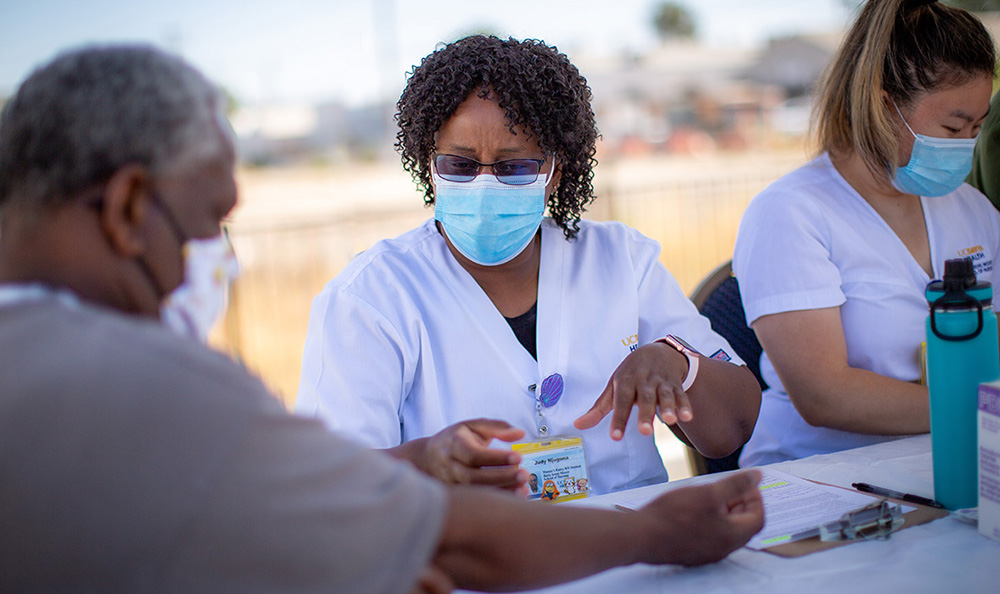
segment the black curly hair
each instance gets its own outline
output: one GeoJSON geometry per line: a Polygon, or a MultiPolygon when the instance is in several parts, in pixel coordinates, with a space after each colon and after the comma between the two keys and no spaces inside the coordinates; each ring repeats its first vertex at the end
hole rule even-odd
{"type": "Polygon", "coordinates": [[[594,199],[592,182],[598,133],[591,105],[592,94],[586,80],[564,54],[538,40],[501,39],[494,36],[474,35],[448,44],[427,56],[411,72],[406,86],[397,104],[396,120],[399,126],[395,147],[401,154],[403,167],[423,191],[427,206],[434,203],[430,169],[435,134],[469,95],[478,91],[481,97],[495,99],[509,121],[511,131],[521,126],[537,137],[538,144],[546,155],[556,157],[561,175],[560,182],[548,199],[548,211],[569,239],[576,235],[581,214],[594,199]]]}

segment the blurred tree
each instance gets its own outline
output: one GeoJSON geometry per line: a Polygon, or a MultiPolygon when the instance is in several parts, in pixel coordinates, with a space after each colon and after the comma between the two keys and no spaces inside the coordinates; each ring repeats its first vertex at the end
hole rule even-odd
{"type": "Polygon", "coordinates": [[[696,32],[696,24],[693,16],[685,5],[675,2],[661,2],[654,8],[653,17],[653,24],[657,34],[661,41],[667,41],[673,39],[689,39],[694,37],[696,32]]]}

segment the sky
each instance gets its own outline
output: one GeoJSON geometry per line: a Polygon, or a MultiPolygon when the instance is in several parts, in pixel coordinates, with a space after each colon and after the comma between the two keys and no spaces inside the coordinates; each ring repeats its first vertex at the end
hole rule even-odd
{"type": "MultiPolygon", "coordinates": [[[[439,44],[482,29],[506,36],[542,39],[570,55],[609,55],[625,50],[640,51],[657,43],[651,17],[656,0],[281,0],[0,0],[0,95],[11,93],[30,71],[65,49],[82,44],[129,41],[149,42],[182,54],[244,104],[341,102],[354,105],[395,97],[403,86],[407,72],[439,44]]],[[[852,16],[845,0],[680,0],[694,15],[702,42],[716,47],[758,47],[771,37],[797,33],[823,32],[842,28],[852,16]]]]}

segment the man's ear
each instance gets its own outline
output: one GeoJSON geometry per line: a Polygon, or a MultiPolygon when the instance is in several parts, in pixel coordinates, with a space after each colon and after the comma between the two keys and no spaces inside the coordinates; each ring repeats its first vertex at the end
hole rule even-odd
{"type": "Polygon", "coordinates": [[[101,220],[102,229],[116,250],[123,256],[132,257],[142,254],[146,247],[146,236],[143,230],[148,220],[152,199],[152,179],[147,168],[140,165],[127,165],[114,173],[105,186],[102,203],[101,220]]]}

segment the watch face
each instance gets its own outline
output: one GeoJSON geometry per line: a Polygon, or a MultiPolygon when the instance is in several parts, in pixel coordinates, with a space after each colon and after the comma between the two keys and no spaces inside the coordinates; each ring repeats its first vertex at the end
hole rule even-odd
{"type": "Polygon", "coordinates": [[[673,341],[676,343],[675,348],[679,347],[678,346],[697,354],[701,355],[697,350],[680,337],[673,335],[667,335],[665,338],[669,341],[673,341]]]}

